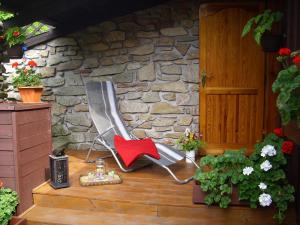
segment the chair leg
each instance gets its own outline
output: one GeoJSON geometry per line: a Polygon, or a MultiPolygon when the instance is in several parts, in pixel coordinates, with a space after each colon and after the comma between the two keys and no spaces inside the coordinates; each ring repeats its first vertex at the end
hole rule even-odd
{"type": "MultiPolygon", "coordinates": [[[[93,150],[93,147],[98,139],[96,138],[98,137],[96,137],[93,142],[91,146],[90,147],[85,160],[86,163],[93,163],[96,161],[94,160],[89,160],[90,155],[93,150]]],[[[112,155],[111,154],[104,156],[98,158],[104,159],[112,157],[112,155]]]]}
{"type": "MultiPolygon", "coordinates": [[[[193,176],[185,179],[183,180],[178,178],[169,167],[163,165],[162,167],[167,170],[170,174],[175,180],[176,181],[180,184],[185,184],[191,181],[192,179],[193,181],[193,176]]],[[[199,167],[195,161],[191,158],[190,157],[186,157],[191,160],[196,167],[199,168],[199,167]]]]}

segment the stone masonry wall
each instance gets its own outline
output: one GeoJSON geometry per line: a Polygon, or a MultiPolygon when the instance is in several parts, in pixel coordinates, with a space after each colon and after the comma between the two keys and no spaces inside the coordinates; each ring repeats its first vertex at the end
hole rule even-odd
{"type": "MultiPolygon", "coordinates": [[[[135,135],[141,138],[148,136],[156,140],[173,146],[177,139],[187,127],[198,130],[199,105],[198,82],[198,13],[199,5],[191,1],[175,1],[122,17],[113,19],[85,29],[67,36],[56,39],[26,52],[26,57],[37,61],[39,69],[43,76],[44,89],[43,100],[53,102],[52,119],[52,129],[54,141],[58,143],[68,143],[68,148],[81,149],[87,149],[95,136],[96,132],[89,115],[84,86],[84,82],[91,79],[96,81],[111,80],[115,82],[121,112],[126,123],[130,125],[135,125],[140,121],[145,119],[149,121],[134,130],[135,135]]],[[[12,89],[8,96],[17,97],[12,89]]]]}

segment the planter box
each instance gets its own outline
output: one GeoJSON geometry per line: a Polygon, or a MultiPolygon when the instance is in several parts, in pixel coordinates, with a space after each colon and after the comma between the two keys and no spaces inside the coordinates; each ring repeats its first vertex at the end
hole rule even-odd
{"type": "Polygon", "coordinates": [[[11,220],[10,221],[9,225],[27,225],[27,220],[23,218],[13,216],[11,220]]]}
{"type": "MultiPolygon", "coordinates": [[[[205,204],[204,199],[207,193],[202,191],[200,185],[196,180],[193,185],[193,203],[196,204],[205,204]]],[[[232,192],[232,197],[230,205],[233,206],[248,206],[248,203],[244,201],[239,201],[238,196],[238,192],[236,187],[234,185],[232,192]]]]}
{"type": "Polygon", "coordinates": [[[17,215],[23,212],[33,204],[32,193],[32,189],[36,187],[48,179],[44,171],[49,170],[49,163],[48,156],[51,152],[52,148],[51,129],[51,123],[50,104],[45,103],[35,104],[30,104],[16,103],[12,104],[0,103],[0,179],[4,181],[5,186],[14,190],[19,194],[20,200],[17,210],[17,215]]]}

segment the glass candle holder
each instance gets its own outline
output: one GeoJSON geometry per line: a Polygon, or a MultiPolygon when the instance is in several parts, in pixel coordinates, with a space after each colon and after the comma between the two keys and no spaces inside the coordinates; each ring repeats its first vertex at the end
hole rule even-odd
{"type": "Polygon", "coordinates": [[[96,161],[96,175],[97,177],[102,179],[103,178],[106,171],[105,165],[105,161],[101,158],[97,158],[96,161]]]}

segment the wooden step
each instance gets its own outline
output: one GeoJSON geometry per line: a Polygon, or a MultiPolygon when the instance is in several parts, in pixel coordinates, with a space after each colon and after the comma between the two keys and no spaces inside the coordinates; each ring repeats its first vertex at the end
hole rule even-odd
{"type": "Polygon", "coordinates": [[[97,212],[67,209],[60,209],[44,207],[36,206],[23,216],[25,218],[28,220],[28,225],[101,225],[117,225],[121,224],[128,225],[149,225],[153,224],[176,225],[197,225],[201,224],[198,219],[184,218],[167,217],[163,217],[144,215],[143,216],[139,215],[123,214],[111,213],[97,212]]]}

